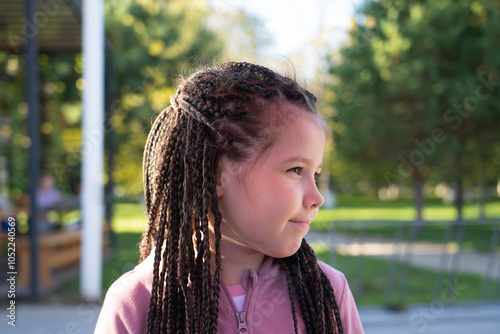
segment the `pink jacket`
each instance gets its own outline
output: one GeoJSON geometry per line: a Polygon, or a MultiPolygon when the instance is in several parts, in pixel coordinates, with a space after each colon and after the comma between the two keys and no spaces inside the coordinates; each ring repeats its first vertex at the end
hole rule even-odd
{"type": "MultiPolygon", "coordinates": [[[[218,327],[218,333],[238,333],[239,327],[246,327],[248,334],[256,333],[260,334],[273,333],[294,333],[294,326],[285,274],[273,258],[266,258],[258,274],[250,269],[243,278],[242,285],[245,287],[249,286],[243,312],[237,312],[233,301],[225,286],[221,287],[218,327]]],[[[95,331],[96,334],[133,333],[145,333],[150,299],[150,292],[152,284],[153,255],[151,255],[133,270],[125,274],[116,281],[107,292],[95,331]]],[[[334,289],[339,308],[345,334],[362,334],[363,330],[355,303],[345,277],[342,273],[320,261],[320,266],[329,278],[334,289]]],[[[300,307],[296,296],[295,305],[299,329],[299,333],[306,333],[305,325],[300,313],[300,307]]]]}

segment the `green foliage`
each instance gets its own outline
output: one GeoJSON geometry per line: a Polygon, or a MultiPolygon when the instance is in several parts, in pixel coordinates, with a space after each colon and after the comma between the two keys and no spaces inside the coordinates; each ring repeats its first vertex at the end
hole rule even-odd
{"type": "Polygon", "coordinates": [[[163,1],[150,1],[128,0],[126,1],[107,1],[105,5],[106,15],[106,29],[107,37],[112,47],[115,77],[116,94],[111,104],[112,112],[112,123],[116,131],[117,154],[115,179],[118,186],[118,195],[133,198],[142,192],[142,178],[141,174],[142,155],[147,135],[156,114],[167,106],[171,95],[175,93],[176,75],[184,69],[192,69],[201,59],[212,61],[216,60],[222,44],[214,32],[208,29],[205,23],[210,13],[210,8],[201,0],[183,1],[179,0],[163,1]]]}
{"type": "MultiPolygon", "coordinates": [[[[105,4],[105,25],[107,42],[106,67],[106,78],[114,93],[106,98],[106,108],[110,116],[109,122],[114,129],[116,194],[120,197],[135,199],[142,193],[142,155],[147,135],[156,114],[168,106],[170,98],[175,92],[179,75],[231,55],[226,47],[227,27],[213,25],[214,11],[204,0],[174,0],[164,1],[142,0],[107,0],[105,4]]],[[[41,151],[42,169],[56,176],[57,187],[64,192],[77,192],[82,159],[81,104],[83,59],[81,53],[55,52],[39,54],[40,76],[41,151]]],[[[9,196],[15,201],[28,191],[27,166],[27,152],[30,142],[27,132],[28,111],[25,101],[25,55],[0,52],[0,157],[5,157],[8,185],[1,184],[2,189],[9,189],[9,196]]],[[[239,28],[238,35],[242,43],[247,42],[255,52],[263,41],[252,27],[258,26],[257,21],[241,12],[236,13],[226,12],[223,17],[239,28]]]]}
{"type": "Polygon", "coordinates": [[[330,56],[330,72],[333,79],[326,97],[332,109],[337,162],[333,164],[333,175],[340,179],[348,178],[351,167],[371,183],[409,185],[415,171],[435,181],[464,179],[470,183],[477,182],[481,160],[486,165],[489,181],[494,183],[498,169],[498,147],[500,140],[500,78],[497,71],[500,66],[499,44],[500,28],[497,23],[500,18],[500,5],[487,1],[462,0],[410,1],[381,0],[366,2],[360,10],[349,36],[349,43],[342,48],[339,57],[330,56]]]}
{"type": "Polygon", "coordinates": [[[25,123],[27,112],[27,107],[23,97],[23,93],[25,89],[24,82],[15,79],[16,75],[24,65],[22,60],[16,55],[0,52],[0,156],[0,169],[4,168],[11,172],[7,174],[6,184],[0,184],[2,191],[9,188],[9,196],[13,198],[19,198],[26,187],[26,181],[22,170],[27,170],[27,158],[24,153],[29,145],[29,139],[26,135],[26,128],[25,123]]]}

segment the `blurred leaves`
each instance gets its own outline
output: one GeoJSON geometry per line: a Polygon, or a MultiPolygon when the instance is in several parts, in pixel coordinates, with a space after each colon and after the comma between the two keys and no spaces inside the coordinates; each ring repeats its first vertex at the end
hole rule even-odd
{"type": "Polygon", "coordinates": [[[378,185],[393,183],[410,186],[413,174],[417,173],[436,182],[444,180],[476,184],[480,176],[479,162],[484,160],[495,173],[488,172],[490,183],[496,182],[499,165],[498,156],[494,154],[500,142],[500,52],[500,25],[500,4],[490,1],[472,0],[431,0],[413,1],[380,0],[365,2],[360,9],[349,35],[349,42],[340,51],[340,58],[334,54],[329,56],[330,73],[332,77],[328,96],[331,109],[331,117],[334,122],[335,153],[339,163],[333,162],[334,175],[340,180],[348,179],[352,183],[346,166],[350,165],[363,172],[362,178],[378,185]],[[443,133],[439,141],[434,137],[441,129],[443,133]],[[402,173],[404,167],[412,173],[402,173]]]}
{"type": "MultiPolygon", "coordinates": [[[[169,104],[170,96],[175,94],[179,74],[189,73],[198,68],[236,55],[226,45],[246,45],[246,55],[250,58],[255,56],[264,40],[258,27],[258,21],[242,12],[233,10],[215,12],[204,0],[172,0],[164,1],[142,0],[105,0],[105,25],[108,48],[106,67],[108,83],[115,94],[106,96],[107,108],[115,132],[113,141],[115,146],[115,179],[119,196],[134,199],[142,193],[142,156],[147,135],[156,115],[169,104]]],[[[83,58],[81,53],[58,52],[39,54],[40,77],[42,150],[42,170],[56,175],[57,187],[66,192],[77,191],[80,177],[81,160],[85,150],[82,146],[81,123],[81,105],[83,58]]],[[[26,173],[29,138],[27,134],[27,107],[25,103],[25,75],[24,54],[12,54],[0,51],[0,157],[6,157],[9,195],[15,200],[28,189],[26,173]]]]}

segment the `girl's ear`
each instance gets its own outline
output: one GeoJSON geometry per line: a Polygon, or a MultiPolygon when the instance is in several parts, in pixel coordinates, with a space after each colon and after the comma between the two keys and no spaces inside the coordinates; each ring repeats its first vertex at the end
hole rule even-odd
{"type": "Polygon", "coordinates": [[[221,198],[223,194],[223,190],[222,186],[219,182],[218,180],[216,188],[217,196],[219,198],[221,198]]]}
{"type": "Polygon", "coordinates": [[[231,183],[236,182],[235,175],[239,175],[242,171],[243,165],[232,161],[224,156],[219,159],[218,165],[216,186],[216,190],[218,198],[220,198],[224,195],[224,191],[231,183]]]}
{"type": "Polygon", "coordinates": [[[217,175],[216,187],[217,197],[220,198],[223,196],[223,190],[225,186],[227,183],[227,174],[226,170],[227,168],[228,162],[226,157],[221,157],[219,160],[218,164],[217,175]]]}

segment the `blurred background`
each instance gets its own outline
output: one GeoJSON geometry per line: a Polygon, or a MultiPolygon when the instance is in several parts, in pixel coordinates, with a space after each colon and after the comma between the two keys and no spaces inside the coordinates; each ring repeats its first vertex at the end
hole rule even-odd
{"type": "MultiPolygon", "coordinates": [[[[331,125],[333,138],[325,153],[325,167],[318,186],[327,199],[307,237],[319,257],[345,273],[359,306],[404,311],[422,304],[427,313],[413,312],[413,322],[406,316],[400,331],[415,332],[439,322],[438,318],[451,304],[486,305],[485,314],[500,301],[500,39],[500,2],[483,0],[359,1],[314,1],[178,0],[106,0],[104,5],[106,38],[105,174],[106,221],[103,225],[104,247],[103,294],[118,277],[138,264],[139,254],[137,245],[146,222],[142,190],[142,155],[147,135],[156,115],[168,105],[179,77],[199,68],[230,60],[255,62],[294,76],[318,97],[318,109],[331,125]]],[[[40,148],[41,158],[38,185],[40,245],[40,293],[35,300],[30,290],[28,221],[30,183],[28,149],[32,145],[28,131],[28,108],[26,98],[26,59],[22,46],[26,24],[13,0],[0,3],[0,210],[2,222],[2,268],[6,268],[8,216],[18,221],[17,248],[19,265],[18,298],[40,304],[84,305],[79,293],[78,269],[81,213],[79,209],[82,152],[82,70],[80,1],[39,1],[39,36],[40,148]]],[[[0,304],[7,305],[6,270],[2,270],[0,304]]]]}

